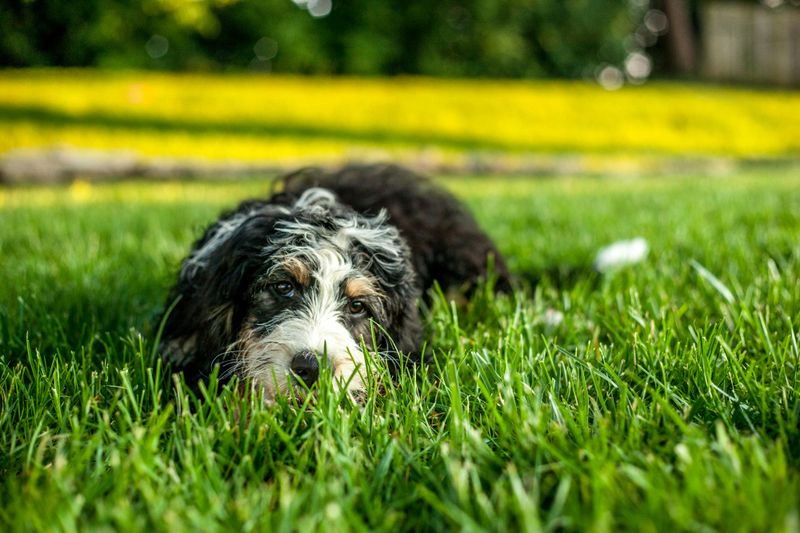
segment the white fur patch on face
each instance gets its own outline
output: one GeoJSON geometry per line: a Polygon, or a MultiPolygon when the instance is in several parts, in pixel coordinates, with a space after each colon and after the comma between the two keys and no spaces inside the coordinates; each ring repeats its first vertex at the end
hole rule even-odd
{"type": "Polygon", "coordinates": [[[344,281],[354,273],[353,266],[340,252],[333,248],[325,248],[320,250],[306,250],[305,254],[313,254],[311,263],[315,266],[311,272],[312,281],[299,309],[284,313],[274,319],[271,331],[265,336],[250,335],[243,341],[241,360],[245,375],[264,387],[269,398],[287,393],[290,385],[292,359],[298,353],[310,351],[320,357],[326,356],[333,374],[335,385],[346,388],[355,395],[363,390],[364,353],[361,348],[360,339],[355,339],[343,322],[342,312],[346,305],[346,298],[343,293],[344,281]]]}
{"type": "Polygon", "coordinates": [[[353,337],[353,320],[344,316],[349,303],[348,292],[365,291],[371,287],[370,265],[377,265],[390,272],[405,268],[403,250],[397,229],[387,223],[387,213],[383,211],[371,218],[336,208],[336,197],[330,190],[313,188],[305,191],[289,210],[295,217],[278,220],[262,253],[268,264],[265,279],[280,279],[284,276],[292,277],[297,293],[292,304],[260,323],[255,317],[245,326],[239,339],[228,353],[237,354],[238,366],[242,376],[263,387],[269,400],[288,393],[290,389],[301,392],[303,387],[296,384],[291,370],[293,358],[302,352],[313,352],[318,358],[326,357],[337,387],[346,389],[356,397],[364,391],[365,355],[361,347],[362,339],[353,337]],[[361,260],[366,253],[368,266],[361,260]],[[355,256],[353,249],[357,245],[359,249],[355,256]]]}

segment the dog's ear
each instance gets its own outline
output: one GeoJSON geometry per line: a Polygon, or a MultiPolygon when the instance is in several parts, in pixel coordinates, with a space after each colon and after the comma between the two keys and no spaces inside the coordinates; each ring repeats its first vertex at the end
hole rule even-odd
{"type": "Polygon", "coordinates": [[[396,349],[404,355],[408,361],[414,363],[419,361],[422,335],[422,327],[418,308],[420,292],[413,278],[396,285],[387,300],[385,308],[387,318],[384,329],[388,337],[385,341],[384,349],[392,350],[396,349]]]}
{"type": "Polygon", "coordinates": [[[422,328],[418,308],[421,291],[417,277],[412,265],[410,250],[395,228],[376,218],[370,222],[380,222],[379,230],[362,234],[354,231],[351,236],[357,241],[368,269],[374,277],[385,298],[383,312],[380,318],[382,332],[380,336],[381,349],[391,352],[397,350],[413,362],[418,361],[422,334],[422,328]]]}
{"type": "Polygon", "coordinates": [[[210,370],[213,359],[233,343],[249,296],[248,287],[264,262],[263,251],[280,211],[267,205],[250,203],[241,205],[236,211],[227,214],[211,225],[194,245],[191,253],[183,262],[177,283],[173,289],[166,306],[168,310],[164,318],[160,349],[164,357],[193,378],[199,377],[210,370]]]}

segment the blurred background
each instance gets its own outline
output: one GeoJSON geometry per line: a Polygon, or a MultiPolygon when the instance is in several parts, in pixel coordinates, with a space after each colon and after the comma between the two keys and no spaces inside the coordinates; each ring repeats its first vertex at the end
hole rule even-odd
{"type": "Polygon", "coordinates": [[[385,0],[1,0],[0,11],[0,181],[19,182],[138,176],[232,176],[275,171],[302,164],[391,159],[431,172],[554,174],[582,172],[615,173],[666,172],[698,168],[719,173],[749,161],[794,164],[800,151],[800,0],[727,1],[723,0],[385,0]]]}

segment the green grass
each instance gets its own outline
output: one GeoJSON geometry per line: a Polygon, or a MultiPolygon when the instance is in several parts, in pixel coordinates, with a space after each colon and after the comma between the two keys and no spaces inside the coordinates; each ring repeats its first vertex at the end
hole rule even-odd
{"type": "Polygon", "coordinates": [[[519,274],[543,279],[535,290],[496,299],[482,292],[461,309],[436,299],[427,316],[429,348],[437,357],[435,375],[405,375],[359,407],[340,402],[326,386],[314,410],[298,410],[285,403],[270,408],[228,386],[194,397],[153,355],[153,321],[179,261],[196,232],[223,207],[266,188],[264,181],[235,184],[114,184],[90,189],[4,189],[0,224],[0,529],[289,530],[556,530],[796,530],[800,525],[800,392],[798,388],[800,294],[800,176],[758,173],[721,179],[693,178],[624,181],[572,179],[554,181],[461,179],[446,183],[469,203],[519,274]],[[596,249],[612,240],[644,235],[653,249],[645,263],[599,278],[589,270],[596,249]],[[564,312],[562,324],[547,325],[548,309],[564,312]]]}

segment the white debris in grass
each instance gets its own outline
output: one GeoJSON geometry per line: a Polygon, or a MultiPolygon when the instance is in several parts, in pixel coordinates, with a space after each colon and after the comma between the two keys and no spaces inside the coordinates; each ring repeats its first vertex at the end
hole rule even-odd
{"type": "Polygon", "coordinates": [[[675,453],[679,460],[685,464],[691,464],[692,460],[691,454],[688,447],[683,443],[679,443],[675,448],[675,453]]]}
{"type": "Polygon", "coordinates": [[[548,308],[542,316],[542,322],[545,326],[550,327],[556,327],[562,323],[564,319],[564,314],[560,311],[556,309],[552,308],[548,308]]]}
{"type": "Polygon", "coordinates": [[[649,250],[648,242],[643,237],[639,237],[630,240],[618,241],[600,249],[597,254],[594,261],[594,268],[599,272],[603,273],[624,266],[642,262],[646,257],[649,250]]]}

